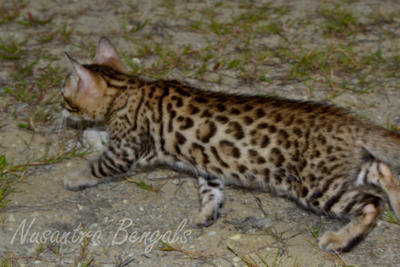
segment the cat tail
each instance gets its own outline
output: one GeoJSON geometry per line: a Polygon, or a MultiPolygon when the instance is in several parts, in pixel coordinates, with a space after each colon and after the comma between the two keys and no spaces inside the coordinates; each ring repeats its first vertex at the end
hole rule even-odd
{"type": "Polygon", "coordinates": [[[366,126],[362,132],[362,135],[357,139],[361,142],[361,146],[365,149],[374,157],[379,160],[384,162],[393,167],[400,170],[400,133],[394,132],[378,126],[366,126]]]}

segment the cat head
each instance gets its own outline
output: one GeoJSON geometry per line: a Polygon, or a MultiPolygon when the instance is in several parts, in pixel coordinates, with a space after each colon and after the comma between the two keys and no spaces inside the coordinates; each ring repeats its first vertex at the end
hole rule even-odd
{"type": "Polygon", "coordinates": [[[115,73],[117,74],[126,73],[126,71],[116,49],[107,38],[103,37],[99,40],[97,51],[92,64],[86,65],[81,65],[66,53],[66,58],[69,63],[70,71],[65,80],[64,86],[61,92],[61,105],[63,109],[63,116],[77,120],[81,119],[95,121],[100,121],[104,120],[112,100],[117,92],[114,88],[107,87],[107,78],[105,73],[115,73]]]}

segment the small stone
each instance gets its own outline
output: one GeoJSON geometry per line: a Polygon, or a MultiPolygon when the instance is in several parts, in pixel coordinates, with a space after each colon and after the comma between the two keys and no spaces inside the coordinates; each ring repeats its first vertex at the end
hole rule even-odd
{"type": "Polygon", "coordinates": [[[240,234],[237,234],[232,236],[231,235],[230,239],[236,241],[240,240],[241,236],[240,234]]]}
{"type": "Polygon", "coordinates": [[[214,231],[212,231],[208,233],[208,236],[212,236],[216,235],[216,232],[214,231]]]}
{"type": "Polygon", "coordinates": [[[242,260],[238,257],[236,255],[233,259],[234,262],[238,262],[242,260]]]}
{"type": "Polygon", "coordinates": [[[138,58],[132,58],[132,62],[137,65],[140,65],[141,64],[141,60],[138,58]]]}
{"type": "Polygon", "coordinates": [[[12,214],[8,216],[7,221],[10,222],[15,222],[16,221],[14,215],[13,216],[12,214]]]}
{"type": "Polygon", "coordinates": [[[253,233],[259,230],[266,231],[270,227],[273,225],[272,220],[268,217],[251,216],[246,218],[242,221],[234,223],[233,222],[234,227],[244,233],[253,233]]]}

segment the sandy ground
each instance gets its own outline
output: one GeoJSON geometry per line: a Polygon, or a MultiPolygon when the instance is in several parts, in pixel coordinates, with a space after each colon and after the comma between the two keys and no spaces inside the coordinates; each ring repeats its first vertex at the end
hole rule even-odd
{"type": "Polygon", "coordinates": [[[400,123],[398,108],[400,97],[398,68],[400,60],[400,4],[395,1],[370,0],[366,1],[186,1],[56,1],[2,1],[0,11],[0,155],[5,155],[9,166],[29,162],[31,167],[2,175],[2,185],[7,184],[6,206],[0,209],[0,262],[6,266],[393,266],[400,266],[400,225],[382,219],[368,237],[350,252],[342,255],[332,255],[319,250],[315,236],[327,229],[339,228],[342,222],[317,216],[301,209],[294,203],[271,194],[232,188],[226,189],[226,204],[217,223],[205,229],[195,229],[186,222],[199,206],[194,180],[167,170],[152,170],[134,175],[126,181],[102,185],[79,192],[65,191],[61,183],[64,174],[85,164],[85,158],[64,159],[71,150],[88,151],[81,129],[64,128],[56,98],[62,77],[67,71],[62,52],[66,51],[83,63],[91,61],[99,37],[107,36],[116,44],[131,72],[151,78],[179,79],[200,87],[219,91],[277,95],[299,99],[314,99],[337,104],[386,127],[396,128],[400,123]],[[259,229],[246,224],[249,218],[264,218],[265,228],[259,229]],[[50,161],[62,155],[58,163],[50,161]]]}

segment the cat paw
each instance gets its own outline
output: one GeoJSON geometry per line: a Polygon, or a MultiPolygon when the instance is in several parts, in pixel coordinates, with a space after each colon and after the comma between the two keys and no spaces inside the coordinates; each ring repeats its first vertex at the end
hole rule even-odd
{"type": "Polygon", "coordinates": [[[199,228],[207,227],[211,225],[218,219],[219,215],[219,213],[217,209],[211,209],[213,208],[207,209],[208,208],[203,208],[200,212],[192,216],[191,220],[192,224],[199,228]]]}
{"type": "Polygon", "coordinates": [[[83,133],[82,139],[83,139],[84,144],[92,148],[94,151],[101,152],[106,150],[107,145],[109,137],[106,131],[101,131],[94,129],[85,129],[83,133]]]}
{"type": "Polygon", "coordinates": [[[93,186],[99,183],[99,179],[96,178],[91,175],[89,171],[83,170],[79,170],[77,171],[71,172],[64,176],[63,181],[64,187],[69,190],[74,191],[82,190],[89,187],[93,186]]]}
{"type": "Polygon", "coordinates": [[[334,232],[325,232],[319,241],[319,245],[320,249],[327,251],[339,251],[337,252],[345,251],[348,244],[348,239],[344,238],[342,235],[333,233],[334,232]]]}

